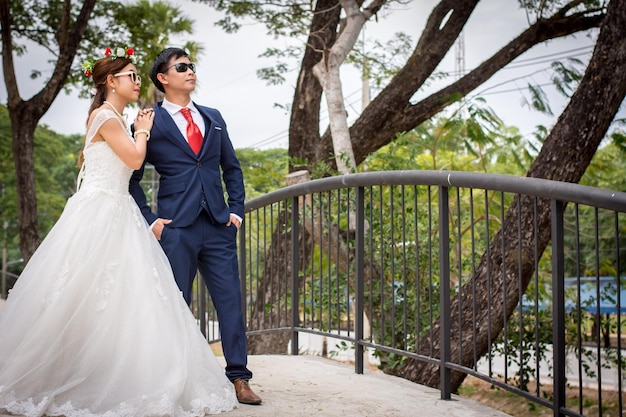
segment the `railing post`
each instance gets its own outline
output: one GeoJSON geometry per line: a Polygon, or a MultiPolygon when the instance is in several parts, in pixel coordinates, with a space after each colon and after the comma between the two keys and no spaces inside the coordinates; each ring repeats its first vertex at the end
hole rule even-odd
{"type": "Polygon", "coordinates": [[[294,197],[290,200],[292,201],[291,222],[291,295],[292,317],[291,324],[291,355],[298,355],[299,348],[298,331],[295,330],[299,323],[299,197],[294,197]]]}
{"type": "Polygon", "coordinates": [[[362,375],[364,371],[364,350],[362,342],[364,334],[364,238],[364,229],[365,225],[364,216],[364,187],[357,187],[356,194],[356,224],[355,261],[356,265],[355,278],[355,318],[355,372],[362,375]]]}
{"type": "Polygon", "coordinates": [[[565,342],[565,310],[564,306],[565,302],[564,285],[564,227],[563,220],[564,206],[563,202],[552,199],[551,202],[551,230],[552,252],[552,284],[553,292],[552,297],[553,319],[553,343],[554,391],[553,414],[555,417],[566,416],[560,410],[566,406],[566,397],[565,393],[566,383],[565,342]]]}
{"type": "Polygon", "coordinates": [[[245,323],[247,323],[247,292],[247,282],[246,278],[247,274],[246,263],[247,260],[246,255],[246,241],[245,230],[246,232],[245,217],[241,224],[238,233],[239,240],[238,255],[239,272],[241,289],[241,301],[243,318],[245,323]]]}
{"type": "Polygon", "coordinates": [[[449,236],[450,232],[449,227],[449,188],[441,186],[439,188],[439,214],[438,218],[439,226],[439,261],[440,283],[440,379],[441,400],[451,400],[451,371],[446,365],[451,359],[451,352],[450,329],[451,324],[450,291],[450,241],[449,236]]]}
{"type": "MultiPolygon", "coordinates": [[[[0,298],[6,299],[7,297],[7,253],[6,242],[2,249],[2,273],[0,293],[0,298]]],[[[6,226],[5,228],[5,237],[6,235],[6,226]]],[[[6,236],[4,240],[6,241],[6,236]]],[[[6,225],[6,220],[5,223],[6,225]]]]}
{"type": "MultiPolygon", "coordinates": [[[[303,207],[307,207],[307,198],[303,195],[292,197],[291,228],[291,263],[292,267],[291,272],[291,288],[292,322],[291,349],[291,354],[298,355],[299,349],[299,333],[293,329],[299,325],[299,261],[299,204],[301,200],[303,207]]],[[[304,183],[310,181],[310,173],[306,170],[300,170],[286,174],[286,179],[287,185],[292,185],[304,183]]]]}

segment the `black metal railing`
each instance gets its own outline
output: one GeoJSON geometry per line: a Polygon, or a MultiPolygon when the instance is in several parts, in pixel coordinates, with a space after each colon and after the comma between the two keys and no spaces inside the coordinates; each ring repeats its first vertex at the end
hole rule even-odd
{"type": "MultiPolygon", "coordinates": [[[[411,380],[438,387],[446,400],[466,376],[478,378],[553,410],[555,416],[583,416],[591,394],[600,414],[610,408],[623,415],[624,354],[625,328],[626,208],[626,193],[534,178],[452,171],[393,171],[343,175],[289,186],[247,202],[245,219],[239,234],[239,263],[251,353],[297,353],[308,351],[330,356],[349,356],[359,374],[368,363],[411,380]],[[566,393],[569,386],[577,396],[566,393]]],[[[208,340],[219,340],[215,316],[202,284],[194,306],[208,340]]]]}

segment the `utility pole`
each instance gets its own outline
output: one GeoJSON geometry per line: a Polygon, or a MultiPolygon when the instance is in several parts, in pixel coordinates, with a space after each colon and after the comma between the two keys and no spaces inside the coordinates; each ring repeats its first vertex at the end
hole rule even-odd
{"type": "MultiPolygon", "coordinates": [[[[465,52],[464,37],[464,33],[465,32],[461,31],[457,40],[455,44],[455,79],[458,80],[465,75],[465,52]]],[[[466,105],[465,96],[459,101],[459,117],[465,118],[466,114],[465,110],[466,108],[465,103],[466,105]]]]}
{"type": "Polygon", "coordinates": [[[362,30],[362,53],[364,60],[363,59],[362,78],[362,97],[361,101],[362,103],[362,107],[361,111],[363,111],[371,101],[370,90],[369,64],[365,56],[365,24],[362,30]]]}
{"type": "Polygon", "coordinates": [[[465,50],[464,41],[464,33],[465,32],[461,31],[455,45],[455,77],[457,81],[464,75],[465,71],[465,58],[464,54],[465,50]]]}

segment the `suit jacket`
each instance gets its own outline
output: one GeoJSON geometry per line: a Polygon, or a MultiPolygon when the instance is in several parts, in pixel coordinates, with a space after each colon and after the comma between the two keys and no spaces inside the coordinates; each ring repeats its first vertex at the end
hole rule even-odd
{"type": "Polygon", "coordinates": [[[201,150],[198,156],[194,153],[169,114],[158,102],[154,109],[154,121],[148,146],[144,166],[133,174],[129,186],[130,192],[136,201],[148,223],[151,224],[158,218],[172,219],[171,227],[186,227],[194,222],[201,210],[208,210],[213,219],[218,223],[227,223],[231,212],[244,217],[245,192],[241,167],[228,134],[226,124],[218,110],[193,103],[204,118],[206,130],[201,150]],[[146,202],[146,196],[139,182],[143,176],[145,162],[152,164],[160,176],[157,200],[157,213],[153,213],[146,202]],[[225,185],[227,198],[224,193],[223,184],[225,185]]]}

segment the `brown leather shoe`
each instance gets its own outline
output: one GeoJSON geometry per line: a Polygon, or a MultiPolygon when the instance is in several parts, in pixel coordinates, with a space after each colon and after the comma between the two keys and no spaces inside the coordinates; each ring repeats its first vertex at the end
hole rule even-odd
{"type": "Polygon", "coordinates": [[[248,380],[238,379],[233,382],[235,389],[237,398],[240,403],[252,405],[258,405],[262,403],[262,399],[253,392],[249,385],[248,380]]]}

